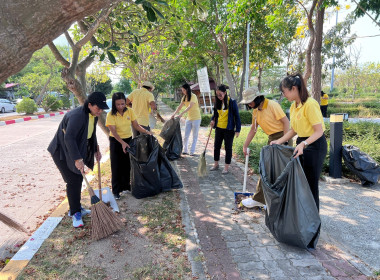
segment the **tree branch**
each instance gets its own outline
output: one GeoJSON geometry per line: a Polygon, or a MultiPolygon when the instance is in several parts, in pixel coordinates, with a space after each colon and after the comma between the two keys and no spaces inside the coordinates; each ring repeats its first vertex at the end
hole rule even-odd
{"type": "Polygon", "coordinates": [[[69,67],[70,65],[70,63],[64,58],[56,47],[54,43],[52,42],[51,41],[48,45],[54,56],[57,60],[58,61],[65,67],[69,67]]]}

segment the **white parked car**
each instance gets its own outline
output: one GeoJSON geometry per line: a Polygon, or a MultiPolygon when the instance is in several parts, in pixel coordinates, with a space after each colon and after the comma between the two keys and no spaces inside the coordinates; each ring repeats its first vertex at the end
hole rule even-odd
{"type": "Polygon", "coordinates": [[[1,113],[10,112],[14,112],[16,111],[16,107],[15,104],[10,101],[6,99],[0,99],[0,111],[1,113]]]}

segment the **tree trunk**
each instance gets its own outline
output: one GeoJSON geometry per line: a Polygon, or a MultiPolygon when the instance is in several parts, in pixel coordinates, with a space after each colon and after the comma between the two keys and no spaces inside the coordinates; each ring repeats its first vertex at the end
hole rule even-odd
{"type": "Polygon", "coordinates": [[[317,12],[315,26],[315,40],[313,50],[313,63],[312,68],[313,66],[312,75],[312,95],[314,99],[320,102],[321,93],[322,69],[321,53],[322,51],[323,28],[325,8],[321,6],[317,8],[317,12]]]}
{"type": "Polygon", "coordinates": [[[72,23],[96,12],[107,6],[117,0],[46,0],[42,1],[28,0],[13,0],[11,1],[0,1],[0,9],[1,13],[0,22],[0,84],[8,77],[19,72],[29,61],[33,53],[55,39],[70,27],[72,23]]]}
{"type": "Polygon", "coordinates": [[[232,76],[228,66],[227,57],[223,55],[223,64],[226,76],[227,81],[228,83],[230,94],[230,96],[234,99],[236,99],[235,86],[235,84],[232,76]]]}
{"type": "Polygon", "coordinates": [[[262,89],[262,72],[263,68],[261,64],[259,62],[258,73],[258,89],[260,93],[262,89]]]}
{"type": "Polygon", "coordinates": [[[311,55],[314,44],[315,38],[315,32],[313,22],[313,18],[314,10],[318,2],[322,2],[324,0],[313,0],[312,5],[309,12],[306,11],[307,13],[308,26],[310,34],[310,37],[306,52],[305,63],[305,72],[303,76],[306,84],[311,75],[312,69],[312,64],[311,55]]]}

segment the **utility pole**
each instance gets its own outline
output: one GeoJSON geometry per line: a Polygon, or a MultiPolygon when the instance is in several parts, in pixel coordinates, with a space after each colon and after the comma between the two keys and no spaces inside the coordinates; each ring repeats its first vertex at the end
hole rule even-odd
{"type": "Polygon", "coordinates": [[[249,80],[248,82],[249,76],[249,49],[250,31],[250,23],[248,23],[247,26],[247,40],[246,57],[246,65],[245,82],[245,88],[247,89],[249,86],[249,80]]]}
{"type": "MultiPolygon", "coordinates": [[[[331,78],[330,91],[331,93],[334,87],[334,77],[335,61],[335,48],[336,48],[334,44],[333,48],[334,52],[333,58],[332,71],[331,78]]],[[[336,26],[338,22],[338,8],[336,11],[336,26]]]]}

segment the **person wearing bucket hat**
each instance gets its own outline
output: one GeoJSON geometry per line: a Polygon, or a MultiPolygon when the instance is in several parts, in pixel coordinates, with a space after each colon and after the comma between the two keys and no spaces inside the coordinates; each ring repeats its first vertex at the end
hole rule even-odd
{"type": "Polygon", "coordinates": [[[82,227],[83,223],[82,216],[91,212],[81,207],[81,190],[83,178],[82,173],[85,165],[93,170],[94,156],[98,162],[101,158],[101,154],[98,148],[96,133],[96,125],[99,117],[102,113],[104,109],[108,109],[105,95],[101,92],[93,92],[88,96],[83,105],[76,108],[65,114],[60,124],[56,133],[48,147],[50,153],[66,184],[66,191],[70,209],[69,212],[72,217],[74,227],[82,227]]]}
{"type": "Polygon", "coordinates": [[[232,157],[232,149],[234,137],[238,137],[240,133],[241,127],[241,123],[238,106],[236,101],[227,95],[227,87],[223,84],[217,87],[215,99],[214,113],[211,119],[210,125],[215,129],[214,154],[214,164],[209,171],[214,171],[219,169],[220,149],[224,140],[225,152],[225,165],[222,174],[227,174],[232,157]]]}
{"type": "MultiPolygon", "coordinates": [[[[132,91],[130,95],[129,95],[126,100],[128,106],[132,103],[132,108],[135,113],[138,123],[146,130],[150,131],[149,120],[150,109],[155,113],[157,108],[154,97],[152,93],[155,87],[152,83],[148,81],[144,81],[142,84],[142,88],[132,91]]],[[[135,137],[141,133],[132,127],[133,137],[135,137]]]]}
{"type": "MultiPolygon", "coordinates": [[[[268,99],[263,96],[267,95],[259,92],[257,88],[249,88],[244,90],[242,94],[243,98],[240,104],[245,104],[252,108],[253,108],[252,117],[252,125],[243,146],[243,151],[246,156],[247,152],[247,148],[256,134],[259,125],[268,136],[267,146],[272,141],[277,140],[289,131],[289,121],[281,107],[277,102],[268,99]]],[[[261,178],[259,178],[253,198],[255,206],[262,206],[265,202],[262,186],[261,178]]]]}

